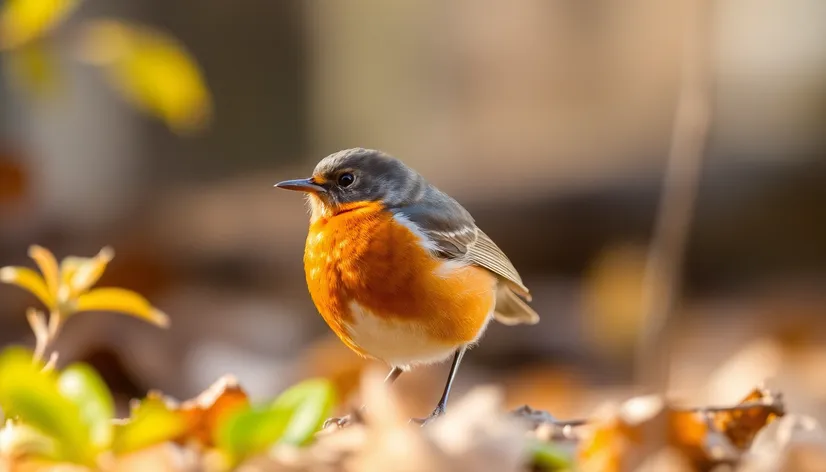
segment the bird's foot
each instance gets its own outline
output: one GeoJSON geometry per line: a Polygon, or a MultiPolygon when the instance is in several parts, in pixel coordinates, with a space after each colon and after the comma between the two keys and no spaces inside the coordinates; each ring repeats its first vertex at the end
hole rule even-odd
{"type": "Polygon", "coordinates": [[[414,418],[409,421],[420,425],[421,426],[425,426],[431,423],[446,413],[446,409],[445,405],[439,404],[434,410],[431,414],[424,418],[414,418]]]}
{"type": "Polygon", "coordinates": [[[333,417],[326,420],[325,421],[322,426],[322,430],[334,425],[340,428],[363,422],[363,412],[365,408],[361,407],[351,413],[341,417],[333,417]]]}
{"type": "Polygon", "coordinates": [[[352,415],[346,415],[341,417],[332,417],[327,419],[323,424],[322,429],[326,429],[331,426],[335,425],[339,428],[345,427],[349,425],[353,422],[352,415]]]}

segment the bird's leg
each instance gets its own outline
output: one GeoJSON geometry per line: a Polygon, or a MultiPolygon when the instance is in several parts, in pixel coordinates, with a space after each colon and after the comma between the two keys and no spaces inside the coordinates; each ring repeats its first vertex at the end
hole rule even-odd
{"type": "Polygon", "coordinates": [[[398,377],[402,374],[404,370],[400,367],[393,367],[386,377],[384,381],[384,385],[390,385],[394,383],[398,377]]]}
{"type": "MultiPolygon", "coordinates": [[[[352,413],[341,417],[333,417],[326,420],[323,424],[322,429],[325,429],[329,426],[334,424],[341,428],[351,423],[354,419],[359,420],[361,419],[361,414],[365,408],[364,404],[361,407],[352,413]]],[[[386,385],[392,385],[400,375],[404,372],[402,368],[398,367],[393,367],[392,369],[385,378],[384,383],[386,385]]]]}
{"type": "Polygon", "coordinates": [[[464,355],[468,347],[463,345],[459,348],[455,352],[443,393],[436,407],[428,417],[420,419],[412,419],[411,421],[418,423],[423,426],[431,422],[446,412],[446,407],[453,382],[464,355]]]}

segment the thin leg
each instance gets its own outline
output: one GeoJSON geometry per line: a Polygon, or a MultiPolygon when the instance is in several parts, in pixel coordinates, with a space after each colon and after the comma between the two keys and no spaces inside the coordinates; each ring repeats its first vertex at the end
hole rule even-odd
{"type": "MultiPolygon", "coordinates": [[[[335,424],[340,427],[343,427],[350,423],[355,419],[357,422],[361,421],[361,411],[366,408],[363,404],[359,409],[352,413],[342,417],[333,417],[326,420],[321,429],[326,429],[329,425],[335,424]]],[[[392,385],[404,371],[401,367],[393,367],[384,380],[385,385],[392,385]]]]}
{"type": "Polygon", "coordinates": [[[456,350],[450,369],[443,393],[434,411],[427,417],[423,419],[414,419],[413,421],[419,423],[423,426],[428,423],[434,420],[445,413],[448,400],[452,385],[463,357],[467,349],[467,346],[462,346],[456,350]]]}
{"type": "Polygon", "coordinates": [[[404,372],[402,368],[398,367],[393,367],[393,369],[389,372],[384,381],[385,384],[389,385],[393,384],[398,377],[404,372]]]}

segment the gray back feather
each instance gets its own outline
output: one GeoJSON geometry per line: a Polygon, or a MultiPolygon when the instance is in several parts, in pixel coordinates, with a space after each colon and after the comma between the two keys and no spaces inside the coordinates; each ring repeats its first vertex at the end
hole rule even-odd
{"type": "Polygon", "coordinates": [[[407,201],[389,209],[404,216],[419,227],[438,248],[438,256],[450,260],[461,260],[480,266],[494,273],[519,294],[529,299],[529,292],[523,283],[521,277],[511,262],[498,246],[482,231],[477,227],[471,214],[455,200],[431,185],[425,185],[426,189],[416,201],[407,201]]]}

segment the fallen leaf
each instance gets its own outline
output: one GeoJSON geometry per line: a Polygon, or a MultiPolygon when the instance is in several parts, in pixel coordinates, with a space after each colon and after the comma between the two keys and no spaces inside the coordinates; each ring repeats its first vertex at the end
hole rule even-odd
{"type": "MultiPolygon", "coordinates": [[[[746,470],[798,470],[800,469],[783,468],[782,463],[802,459],[802,457],[795,458],[789,457],[798,453],[792,451],[802,447],[808,450],[815,449],[821,451],[821,457],[826,450],[826,432],[814,418],[801,415],[790,414],[778,419],[759,431],[752,443],[745,459],[746,470]]],[[[807,456],[808,452],[801,452],[802,456],[807,456]]]]}
{"type": "Polygon", "coordinates": [[[117,455],[128,454],[158,444],[175,440],[186,433],[188,425],[184,416],[158,392],[150,392],[145,399],[132,402],[130,418],[124,420],[116,421],[113,429],[112,452],[117,455]]]}
{"type": "Polygon", "coordinates": [[[659,450],[670,449],[677,452],[683,460],[688,460],[697,470],[708,470],[714,465],[733,461],[739,458],[741,452],[733,445],[725,434],[714,427],[713,419],[707,412],[676,409],[658,397],[638,397],[625,402],[622,406],[610,408],[608,414],[600,415],[581,443],[579,457],[582,471],[624,471],[635,470],[659,450]]]}
{"type": "Polygon", "coordinates": [[[777,394],[764,389],[756,388],[744,398],[739,405],[754,405],[746,408],[727,409],[713,413],[715,427],[727,436],[734,445],[743,450],[748,448],[756,435],[761,429],[778,417],[783,416],[785,412],[781,397],[777,394]]]}
{"type": "Polygon", "coordinates": [[[239,385],[235,377],[228,375],[221,378],[198,396],[181,404],[180,410],[188,424],[186,432],[179,440],[185,442],[194,439],[198,441],[204,446],[211,447],[215,444],[213,439],[216,432],[227,418],[236,412],[249,406],[248,395],[239,385]]]}
{"type": "Polygon", "coordinates": [[[335,400],[335,394],[330,383],[323,380],[315,379],[302,382],[286,390],[271,404],[238,410],[227,418],[220,427],[213,431],[215,442],[222,451],[229,455],[230,462],[236,463],[268,449],[277,444],[283,445],[300,446],[306,444],[319,429],[331,411],[335,400]]]}

